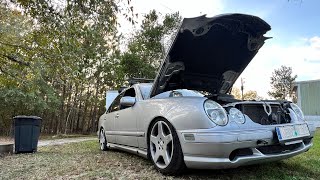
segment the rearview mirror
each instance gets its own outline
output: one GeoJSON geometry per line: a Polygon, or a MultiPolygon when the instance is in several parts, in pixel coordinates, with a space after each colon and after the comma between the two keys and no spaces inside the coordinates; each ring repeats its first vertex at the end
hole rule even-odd
{"type": "Polygon", "coordinates": [[[136,98],[135,97],[125,96],[121,98],[120,101],[120,105],[123,106],[133,106],[135,104],[136,100],[136,98]]]}

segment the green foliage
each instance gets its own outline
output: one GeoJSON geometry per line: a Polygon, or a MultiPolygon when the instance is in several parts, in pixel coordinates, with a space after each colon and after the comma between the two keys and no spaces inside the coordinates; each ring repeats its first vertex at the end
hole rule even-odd
{"type": "Polygon", "coordinates": [[[289,96],[293,87],[295,79],[297,78],[297,75],[293,75],[292,68],[290,67],[285,66],[281,66],[279,69],[275,69],[270,79],[271,79],[271,85],[272,91],[269,91],[268,94],[276,99],[281,100],[283,100],[287,98],[287,96],[289,96]]]}
{"type": "Polygon", "coordinates": [[[128,41],[128,46],[126,50],[121,52],[119,42],[122,38],[119,34],[117,16],[122,13],[130,22],[135,23],[133,9],[129,1],[100,0],[96,1],[88,0],[70,0],[55,2],[48,0],[18,0],[11,2],[10,6],[4,2],[0,3],[0,102],[0,134],[8,134],[13,116],[20,115],[36,115],[43,118],[43,132],[51,133],[72,132],[91,132],[96,130],[98,117],[105,111],[104,106],[105,92],[109,89],[114,89],[122,86],[127,77],[144,77],[153,78],[160,63],[163,58],[165,44],[161,43],[166,36],[170,36],[176,28],[181,17],[177,14],[169,14],[162,17],[156,11],[152,11],[144,17],[141,27],[128,41]]]}
{"type": "MultiPolygon", "coordinates": [[[[0,3],[0,61],[1,65],[0,72],[0,99],[2,107],[0,111],[1,121],[11,121],[12,116],[20,114],[40,116],[44,118],[44,127],[49,131],[61,132],[62,129],[68,129],[92,131],[99,115],[103,110],[104,91],[117,83],[114,77],[115,52],[118,51],[117,20],[116,16],[120,11],[115,1],[92,1],[88,0],[76,1],[66,0],[66,4],[58,6],[50,1],[35,0],[25,1],[20,0],[12,2],[17,9],[22,9],[24,14],[7,6],[0,3]],[[77,125],[72,128],[71,121],[77,125]]],[[[5,132],[8,128],[0,126],[0,133],[5,132]]]]}
{"type": "Polygon", "coordinates": [[[177,29],[181,18],[178,13],[168,14],[162,17],[154,10],[149,13],[150,14],[145,15],[140,28],[129,41],[128,46],[128,50],[121,55],[120,66],[120,73],[127,77],[155,78],[156,72],[161,62],[164,57],[165,49],[166,44],[161,43],[163,42],[167,36],[171,36],[177,29]]]}

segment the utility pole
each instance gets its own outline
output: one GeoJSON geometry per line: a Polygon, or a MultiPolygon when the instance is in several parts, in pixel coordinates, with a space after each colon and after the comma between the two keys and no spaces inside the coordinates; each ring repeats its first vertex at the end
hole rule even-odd
{"type": "Polygon", "coordinates": [[[241,78],[241,99],[244,100],[243,94],[244,86],[244,81],[245,83],[244,78],[241,78]]]}

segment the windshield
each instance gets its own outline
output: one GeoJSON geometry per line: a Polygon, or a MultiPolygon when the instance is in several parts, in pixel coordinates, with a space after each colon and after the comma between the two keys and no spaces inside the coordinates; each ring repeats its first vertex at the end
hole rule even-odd
{"type": "Polygon", "coordinates": [[[147,99],[149,97],[152,86],[152,84],[147,84],[141,83],[143,84],[139,84],[139,88],[142,95],[143,99],[147,99]]]}
{"type": "MultiPolygon", "coordinates": [[[[205,95],[199,92],[194,90],[181,89],[177,89],[175,90],[167,91],[157,95],[155,98],[159,98],[174,97],[202,97],[205,95]]],[[[139,87],[140,90],[142,95],[143,99],[145,99],[149,98],[150,92],[151,92],[152,84],[140,84],[139,87]]]]}
{"type": "Polygon", "coordinates": [[[177,89],[175,90],[167,91],[162,93],[155,96],[154,97],[154,98],[158,98],[175,97],[202,97],[205,95],[199,92],[194,90],[181,89],[177,89]]]}

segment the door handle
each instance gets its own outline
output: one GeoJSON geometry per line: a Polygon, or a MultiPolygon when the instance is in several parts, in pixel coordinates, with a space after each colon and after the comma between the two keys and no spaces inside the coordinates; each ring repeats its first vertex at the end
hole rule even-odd
{"type": "Polygon", "coordinates": [[[115,118],[118,118],[119,116],[119,114],[117,114],[116,113],[115,118]]]}

